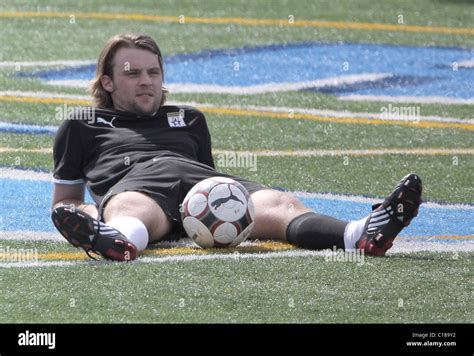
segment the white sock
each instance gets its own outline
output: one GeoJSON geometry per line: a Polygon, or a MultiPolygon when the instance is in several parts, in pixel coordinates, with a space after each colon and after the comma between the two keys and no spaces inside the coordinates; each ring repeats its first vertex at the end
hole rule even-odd
{"type": "Polygon", "coordinates": [[[123,216],[112,219],[105,224],[112,227],[119,231],[132,242],[134,243],[138,250],[138,252],[145,250],[149,241],[149,235],[146,227],[141,220],[137,218],[128,216],[123,216]]]}
{"type": "Polygon", "coordinates": [[[368,216],[356,221],[351,221],[346,227],[344,234],[344,240],[345,250],[353,250],[357,247],[355,245],[362,235],[367,220],[369,216],[368,216]]]}

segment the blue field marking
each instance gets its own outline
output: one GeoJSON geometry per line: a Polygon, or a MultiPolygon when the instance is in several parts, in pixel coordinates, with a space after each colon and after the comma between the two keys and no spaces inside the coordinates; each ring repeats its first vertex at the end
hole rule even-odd
{"type": "MultiPolygon", "coordinates": [[[[50,219],[51,200],[53,183],[45,181],[10,179],[0,178],[0,190],[2,193],[2,203],[0,206],[0,231],[36,231],[51,232],[56,231],[50,219]]],[[[93,202],[88,194],[86,202],[93,202]]]]}
{"type": "MultiPolygon", "coordinates": [[[[0,190],[2,194],[2,203],[0,207],[0,231],[34,231],[51,232],[56,231],[50,220],[50,209],[52,189],[52,183],[44,181],[23,180],[0,178],[0,190]]],[[[474,235],[474,209],[470,208],[463,209],[423,207],[422,205],[418,218],[407,228],[403,231],[402,236],[408,237],[423,236],[474,235]]],[[[359,219],[367,215],[371,210],[371,204],[344,200],[311,198],[299,196],[302,202],[310,208],[320,213],[347,220],[359,219]]],[[[447,240],[447,243],[455,243],[460,240],[447,240]]],[[[88,201],[92,201],[89,196],[88,201]]]]}
{"type": "Polygon", "coordinates": [[[17,124],[2,122],[0,122],[0,132],[13,133],[26,134],[51,135],[55,135],[58,129],[58,126],[43,126],[37,125],[21,124],[17,124]]]}
{"type": "MultiPolygon", "coordinates": [[[[437,96],[450,98],[467,99],[474,98],[474,68],[457,67],[456,63],[474,59],[474,50],[470,49],[443,47],[426,47],[356,43],[334,43],[306,42],[299,43],[219,50],[211,50],[188,54],[180,54],[164,58],[165,66],[166,84],[180,84],[185,83],[230,86],[236,87],[277,83],[289,83],[318,80],[327,78],[368,73],[389,73],[393,76],[384,79],[364,82],[353,85],[337,85],[313,90],[341,96],[352,95],[422,96],[437,96]],[[238,71],[234,64],[238,62],[238,71]]],[[[45,81],[56,80],[92,80],[95,74],[95,65],[85,65],[80,67],[31,72],[19,72],[18,76],[35,76],[45,81]]]]}

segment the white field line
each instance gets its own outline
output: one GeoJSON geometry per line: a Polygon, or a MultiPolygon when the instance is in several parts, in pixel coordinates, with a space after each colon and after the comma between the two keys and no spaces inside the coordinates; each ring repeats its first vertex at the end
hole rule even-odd
{"type": "MultiPolygon", "coordinates": [[[[303,82],[299,83],[284,83],[289,85],[286,87],[282,85],[278,87],[276,85],[272,88],[270,84],[265,85],[268,87],[260,86],[234,87],[211,85],[188,84],[186,83],[178,84],[171,84],[167,86],[171,93],[206,93],[242,95],[249,95],[283,91],[298,90],[313,88],[321,88],[325,85],[316,85],[310,86],[311,82],[303,82]]],[[[400,96],[368,95],[352,94],[354,95],[337,96],[338,100],[349,101],[385,102],[407,104],[411,103],[416,104],[432,104],[455,105],[474,105],[474,98],[466,99],[453,98],[438,96],[400,96]]],[[[87,80],[50,80],[45,84],[76,88],[88,88],[91,82],[87,80]]]]}
{"type": "Polygon", "coordinates": [[[14,153],[16,152],[21,153],[29,153],[27,152],[36,153],[50,154],[54,151],[53,150],[52,148],[42,148],[30,149],[20,148],[4,147],[0,147],[0,153],[14,153]]]}
{"type": "Polygon", "coordinates": [[[433,104],[456,105],[474,105],[474,98],[465,99],[444,97],[440,96],[396,96],[374,95],[363,95],[353,94],[355,95],[339,96],[338,97],[339,100],[348,101],[367,101],[371,102],[376,101],[384,102],[401,103],[433,104]]]}
{"type": "MultiPolygon", "coordinates": [[[[310,109],[287,107],[280,106],[276,107],[247,105],[246,106],[226,105],[226,108],[241,109],[260,111],[266,111],[278,113],[288,113],[291,117],[291,114],[305,114],[329,117],[335,117],[340,118],[344,117],[387,120],[402,120],[397,115],[391,114],[391,115],[380,113],[357,112],[341,111],[330,110],[310,109]]],[[[446,117],[430,116],[420,116],[415,119],[423,121],[445,122],[468,123],[474,124],[474,119],[462,119],[446,117]]],[[[217,107],[219,106],[207,103],[188,102],[183,104],[185,105],[207,107],[217,107]]]]}
{"type": "Polygon", "coordinates": [[[13,241],[52,241],[62,243],[67,243],[67,240],[60,235],[59,232],[52,232],[30,231],[0,231],[0,241],[4,242],[13,241]]]}
{"type": "MultiPolygon", "coordinates": [[[[23,67],[46,66],[44,67],[53,66],[74,66],[95,64],[98,62],[95,60],[51,60],[49,61],[0,61],[0,67],[16,67],[20,66],[23,67]]],[[[474,67],[474,60],[465,60],[457,62],[458,68],[470,68],[474,67]]]]}
{"type": "Polygon", "coordinates": [[[44,82],[49,85],[66,87],[75,88],[80,88],[85,89],[89,87],[91,81],[89,80],[82,80],[79,79],[75,80],[49,80],[44,82]]]}
{"type": "MultiPolygon", "coordinates": [[[[23,268],[46,267],[72,267],[82,265],[94,265],[93,261],[89,262],[87,261],[31,261],[27,262],[27,261],[21,262],[0,262],[0,268],[23,268]]],[[[103,264],[107,264],[104,261],[103,264]]]]}
{"type": "MultiPolygon", "coordinates": [[[[380,113],[356,112],[328,110],[310,109],[294,107],[278,106],[260,106],[248,105],[244,106],[236,105],[221,105],[202,102],[179,102],[171,101],[166,104],[175,105],[185,105],[194,106],[200,108],[218,108],[222,107],[234,109],[281,113],[287,113],[291,118],[291,114],[305,114],[329,117],[334,117],[338,118],[345,117],[370,119],[387,120],[387,121],[400,120],[396,115],[391,115],[380,113]]],[[[91,101],[91,97],[87,95],[64,94],[51,92],[36,92],[14,91],[0,91],[0,96],[23,97],[44,98],[67,99],[91,101]]],[[[442,122],[465,123],[474,124],[474,119],[463,119],[446,117],[430,116],[424,116],[420,115],[416,120],[432,122],[442,122]]]]}
{"type": "Polygon", "coordinates": [[[52,66],[72,66],[87,65],[94,64],[98,61],[92,60],[56,60],[52,61],[0,61],[0,67],[12,67],[16,68],[41,66],[39,67],[47,66],[45,67],[52,66]]]}
{"type": "MultiPolygon", "coordinates": [[[[382,80],[393,76],[393,74],[387,73],[364,73],[360,74],[340,76],[301,82],[272,83],[260,85],[242,86],[227,86],[207,84],[183,83],[173,83],[166,86],[171,93],[211,93],[222,94],[245,95],[251,95],[278,92],[295,91],[313,88],[322,88],[350,84],[365,82],[372,82],[382,80]]],[[[85,88],[89,85],[89,81],[79,80],[51,80],[46,82],[47,84],[64,86],[85,88]]]]}
{"type": "MultiPolygon", "coordinates": [[[[167,87],[170,93],[199,93],[220,94],[243,95],[252,95],[278,92],[295,91],[307,89],[315,89],[355,83],[380,80],[392,76],[389,74],[365,74],[343,77],[336,77],[311,81],[291,83],[275,83],[262,85],[248,86],[229,86],[183,83],[168,84],[167,87]]],[[[389,96],[363,95],[353,94],[355,95],[338,96],[337,99],[345,101],[377,101],[408,104],[406,103],[423,104],[467,105],[474,105],[474,98],[464,99],[436,96],[389,96]]],[[[45,84],[77,88],[88,88],[91,82],[87,80],[50,80],[45,84]]]]}
{"type": "Polygon", "coordinates": [[[47,181],[52,182],[52,175],[51,173],[32,171],[34,170],[23,170],[11,168],[0,168],[0,178],[7,179],[30,180],[47,181]]]}
{"type": "Polygon", "coordinates": [[[213,150],[213,154],[234,155],[254,155],[264,157],[279,157],[283,156],[306,157],[346,156],[365,156],[388,155],[394,155],[392,154],[402,155],[474,155],[474,149],[466,148],[445,149],[431,148],[417,148],[411,149],[387,148],[385,149],[365,149],[361,150],[357,149],[326,150],[322,149],[316,150],[266,150],[244,151],[218,150],[213,150]]]}
{"type": "Polygon", "coordinates": [[[167,85],[171,93],[221,93],[239,95],[253,95],[258,94],[278,92],[295,91],[313,88],[322,88],[350,84],[365,82],[372,82],[381,80],[394,76],[389,73],[363,73],[361,74],[340,76],[302,82],[272,83],[260,85],[246,86],[233,86],[207,85],[188,83],[180,83],[167,85]]]}
{"type": "MultiPolygon", "coordinates": [[[[24,67],[43,66],[74,66],[95,64],[98,62],[95,60],[52,60],[50,61],[0,61],[0,67],[15,67],[20,66],[24,67]]],[[[474,60],[464,60],[462,61],[456,62],[458,67],[465,68],[469,68],[474,67],[474,60]]]]}
{"type": "MultiPolygon", "coordinates": [[[[42,172],[38,172],[30,170],[23,170],[11,168],[0,168],[0,179],[35,180],[52,182],[52,177],[51,173],[42,172]]],[[[357,202],[373,204],[380,202],[380,198],[371,198],[360,196],[343,195],[327,193],[320,193],[297,191],[291,192],[297,196],[311,198],[357,202]]],[[[434,202],[424,202],[422,206],[424,208],[447,209],[465,209],[469,210],[474,209],[474,205],[462,204],[442,204],[434,202]]]]}
{"type": "Polygon", "coordinates": [[[87,95],[66,94],[64,93],[44,92],[22,91],[16,91],[8,90],[6,91],[0,91],[0,96],[17,97],[45,98],[60,99],[86,100],[92,100],[91,96],[87,95]]]}
{"type": "MultiPolygon", "coordinates": [[[[143,257],[131,263],[136,264],[178,263],[201,261],[226,260],[233,260],[237,262],[242,260],[257,259],[295,258],[303,258],[323,257],[325,263],[337,263],[330,257],[334,256],[334,252],[327,250],[318,251],[302,250],[261,253],[218,254],[202,255],[176,255],[160,257],[143,257]]],[[[425,243],[419,244],[400,242],[395,242],[394,246],[387,255],[407,254],[425,251],[430,252],[456,253],[469,252],[474,252],[474,243],[456,244],[425,243]]],[[[103,265],[118,264],[118,262],[98,261],[23,261],[21,262],[0,262],[0,268],[16,268],[20,267],[24,268],[39,267],[67,267],[85,265],[103,265]]],[[[356,262],[344,262],[347,263],[354,263],[355,266],[372,265],[370,262],[365,260],[356,262]]]]}
{"type": "MultiPolygon", "coordinates": [[[[330,200],[335,200],[344,201],[365,203],[372,204],[381,203],[382,198],[372,198],[361,196],[342,195],[329,193],[319,193],[296,191],[290,192],[299,197],[312,198],[330,200]]],[[[462,204],[442,204],[434,202],[424,201],[421,208],[435,209],[474,210],[474,205],[462,204]]]]}
{"type": "Polygon", "coordinates": [[[459,68],[474,68],[474,59],[470,60],[465,60],[457,62],[458,69],[459,68]]]}

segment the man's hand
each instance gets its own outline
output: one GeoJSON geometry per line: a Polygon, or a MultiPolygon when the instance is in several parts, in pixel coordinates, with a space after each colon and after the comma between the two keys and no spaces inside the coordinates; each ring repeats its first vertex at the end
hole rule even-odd
{"type": "Polygon", "coordinates": [[[61,206],[64,206],[71,205],[75,207],[75,209],[82,211],[89,215],[95,219],[98,219],[99,216],[97,207],[93,204],[87,204],[82,201],[71,199],[66,199],[54,205],[54,208],[61,206]]]}
{"type": "Polygon", "coordinates": [[[83,203],[85,204],[81,204],[78,208],[89,215],[95,219],[98,219],[99,217],[98,209],[97,209],[96,205],[91,204],[87,204],[83,203]]]}
{"type": "Polygon", "coordinates": [[[85,204],[84,199],[85,186],[82,182],[81,184],[55,184],[53,191],[52,205],[53,209],[59,206],[66,205],[73,205],[75,209],[80,210],[89,215],[95,219],[98,219],[99,214],[96,206],[92,204],[85,204]]]}

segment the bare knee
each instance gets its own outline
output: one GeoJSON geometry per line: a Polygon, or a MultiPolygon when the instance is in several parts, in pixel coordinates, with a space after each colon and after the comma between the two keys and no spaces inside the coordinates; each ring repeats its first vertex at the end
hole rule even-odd
{"type": "Polygon", "coordinates": [[[273,190],[263,190],[252,194],[252,199],[255,205],[257,213],[264,214],[290,215],[299,214],[303,211],[309,210],[292,194],[290,193],[273,190]]]}
{"type": "Polygon", "coordinates": [[[289,223],[296,217],[311,210],[306,207],[292,194],[273,190],[263,190],[252,194],[252,199],[254,203],[256,212],[255,225],[251,238],[262,238],[286,240],[286,229],[289,223]]]}
{"type": "Polygon", "coordinates": [[[103,214],[105,222],[109,221],[114,218],[122,216],[131,216],[140,219],[146,227],[149,233],[150,241],[156,241],[169,233],[172,225],[170,219],[166,215],[158,204],[146,194],[139,192],[131,191],[120,193],[112,197],[105,207],[103,214]]]}
{"type": "Polygon", "coordinates": [[[285,193],[281,192],[278,196],[274,206],[273,208],[289,214],[289,215],[293,215],[296,213],[300,213],[298,212],[302,209],[306,209],[306,208],[293,194],[289,193],[285,193]]]}
{"type": "Polygon", "coordinates": [[[139,214],[142,212],[144,205],[149,205],[150,203],[148,199],[152,200],[143,193],[135,192],[124,192],[113,196],[107,203],[104,209],[103,216],[105,221],[121,216],[134,216],[139,214]]]}

